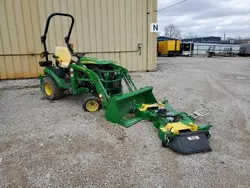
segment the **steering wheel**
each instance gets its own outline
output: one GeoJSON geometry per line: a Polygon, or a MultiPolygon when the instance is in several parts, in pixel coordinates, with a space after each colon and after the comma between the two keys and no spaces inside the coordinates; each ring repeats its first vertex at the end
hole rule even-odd
{"type": "Polygon", "coordinates": [[[84,57],[86,53],[76,53],[72,55],[76,57],[79,59],[83,57],[83,55],[84,57]]]}
{"type": "Polygon", "coordinates": [[[77,62],[76,63],[81,65],[81,60],[80,59],[87,53],[74,53],[73,56],[77,57],[77,62]]]}

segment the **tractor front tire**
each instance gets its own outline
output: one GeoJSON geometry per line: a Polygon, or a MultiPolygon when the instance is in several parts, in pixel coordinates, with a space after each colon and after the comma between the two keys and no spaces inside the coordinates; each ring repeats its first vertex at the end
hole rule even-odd
{"type": "Polygon", "coordinates": [[[101,103],[99,98],[97,96],[93,95],[90,95],[86,97],[83,102],[83,109],[86,111],[90,112],[94,112],[98,111],[101,107],[101,103]]]}
{"type": "Polygon", "coordinates": [[[50,77],[45,77],[43,81],[42,89],[44,93],[46,99],[53,100],[61,98],[63,95],[63,90],[60,89],[54,80],[50,77]]]}

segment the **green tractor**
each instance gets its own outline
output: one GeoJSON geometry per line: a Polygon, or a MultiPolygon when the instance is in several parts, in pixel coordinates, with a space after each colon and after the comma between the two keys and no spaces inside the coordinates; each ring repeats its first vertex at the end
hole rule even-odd
{"type": "MultiPolygon", "coordinates": [[[[137,89],[126,69],[118,65],[114,61],[87,57],[86,58],[84,53],[74,53],[72,46],[69,42],[71,33],[74,25],[74,19],[72,15],[61,13],[54,13],[48,17],[45,29],[44,34],[41,38],[42,43],[45,51],[41,53],[41,58],[45,57],[45,61],[39,61],[40,67],[44,67],[44,75],[40,75],[40,84],[41,88],[44,93],[46,98],[52,100],[61,98],[64,94],[67,91],[74,95],[79,94],[86,94],[83,100],[83,107],[86,111],[93,112],[99,110],[102,106],[105,110],[105,115],[107,119],[113,122],[114,116],[119,111],[124,115],[128,113],[132,109],[134,100],[137,100],[142,103],[147,103],[156,102],[156,101],[152,93],[152,87],[146,87],[139,89],[137,89]],[[55,59],[54,64],[49,59],[49,52],[47,51],[46,38],[51,18],[55,16],[62,16],[71,18],[71,25],[68,34],[65,38],[66,47],[56,47],[55,52],[52,57],[55,59]],[[122,81],[124,81],[127,87],[128,93],[123,93],[123,88],[122,81]],[[76,62],[72,60],[72,56],[77,58],[76,62]]],[[[120,119],[118,123],[128,127],[135,123],[138,118],[134,118],[126,121],[120,119]]]]}
{"type": "Polygon", "coordinates": [[[44,33],[41,39],[44,49],[40,56],[46,60],[39,62],[40,66],[44,68],[44,74],[40,76],[40,87],[47,99],[52,100],[61,98],[65,93],[69,93],[73,95],[83,94],[83,107],[86,111],[93,112],[103,108],[105,112],[105,118],[109,121],[125,127],[129,127],[138,122],[145,119],[153,122],[154,126],[158,129],[159,137],[162,141],[164,147],[168,146],[178,152],[186,154],[203,151],[210,151],[211,149],[208,143],[207,139],[211,125],[199,126],[194,123],[194,119],[186,114],[178,112],[172,109],[166,100],[158,103],[152,92],[153,88],[148,86],[138,89],[134,83],[126,69],[118,65],[114,61],[87,57],[86,58],[85,53],[74,53],[72,45],[69,43],[71,34],[74,24],[74,18],[72,15],[63,13],[53,13],[48,17],[44,33]],[[68,34],[65,38],[66,47],[56,47],[55,52],[52,56],[55,60],[53,62],[48,59],[50,54],[47,49],[46,39],[51,18],[55,16],[62,16],[71,18],[71,23],[68,34]],[[74,57],[76,60],[71,59],[74,57]]]}

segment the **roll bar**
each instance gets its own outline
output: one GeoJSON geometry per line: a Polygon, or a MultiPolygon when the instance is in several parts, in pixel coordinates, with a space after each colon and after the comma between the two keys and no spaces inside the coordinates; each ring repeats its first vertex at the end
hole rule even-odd
{"type": "Polygon", "coordinates": [[[64,39],[65,39],[65,42],[70,52],[73,54],[73,50],[70,46],[69,42],[71,33],[74,25],[74,17],[72,15],[64,13],[52,13],[47,19],[47,20],[43,36],[41,36],[41,41],[43,45],[44,49],[44,50],[43,54],[46,59],[46,61],[48,61],[48,57],[49,53],[47,50],[46,40],[49,26],[50,22],[50,20],[53,18],[51,17],[57,16],[61,16],[70,17],[71,19],[71,23],[68,34],[64,39]]]}

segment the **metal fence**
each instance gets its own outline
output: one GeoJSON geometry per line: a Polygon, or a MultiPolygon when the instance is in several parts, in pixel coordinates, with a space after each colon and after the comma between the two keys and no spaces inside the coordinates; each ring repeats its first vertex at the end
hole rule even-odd
{"type": "Polygon", "coordinates": [[[206,54],[206,52],[210,46],[215,46],[215,53],[223,52],[224,48],[232,48],[232,52],[234,53],[238,53],[240,48],[240,45],[228,44],[219,44],[203,43],[194,43],[194,54],[197,55],[201,55],[206,54]]]}

